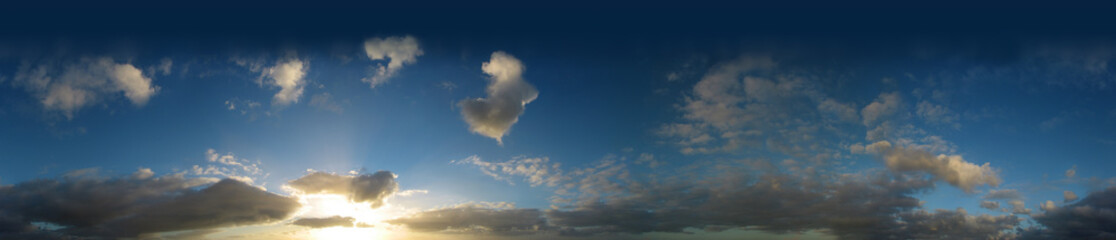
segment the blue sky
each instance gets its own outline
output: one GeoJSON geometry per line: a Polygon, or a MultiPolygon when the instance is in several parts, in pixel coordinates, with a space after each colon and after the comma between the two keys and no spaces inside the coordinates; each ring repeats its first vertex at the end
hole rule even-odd
{"type": "MultiPolygon", "coordinates": [[[[869,17],[827,23],[733,24],[727,16],[689,11],[690,21],[636,20],[648,16],[606,17],[586,10],[587,17],[566,22],[545,18],[561,13],[543,13],[529,21],[476,27],[502,18],[490,15],[434,28],[445,21],[423,20],[393,26],[327,25],[325,20],[220,25],[213,19],[162,29],[140,23],[119,24],[103,33],[57,22],[12,26],[13,33],[0,35],[0,201],[0,233],[19,238],[72,236],[93,238],[277,238],[307,239],[348,238],[637,238],[775,238],[838,239],[939,237],[1017,239],[1112,237],[1111,226],[1059,222],[1103,223],[1080,209],[1110,211],[1116,183],[1111,157],[1116,153],[1116,52],[1112,38],[1069,20],[1029,29],[1024,23],[1000,26],[1000,34],[974,31],[1000,22],[965,13],[958,19],[929,24],[914,16],[901,19],[909,28],[898,30],[890,23],[863,26],[869,17]],[[204,207],[219,223],[199,224],[188,218],[151,208],[159,204],[204,207]],[[278,212],[236,212],[226,208],[237,204],[276,208],[278,212]],[[69,201],[100,196],[118,208],[69,201]],[[117,209],[103,213],[70,213],[65,209],[87,209],[117,209]],[[204,200],[222,194],[244,194],[239,197],[204,200]],[[951,229],[935,225],[942,222],[957,223],[951,229]],[[54,226],[54,231],[26,226],[54,226]]],[[[772,12],[741,17],[745,20],[778,16],[772,12]]]]}

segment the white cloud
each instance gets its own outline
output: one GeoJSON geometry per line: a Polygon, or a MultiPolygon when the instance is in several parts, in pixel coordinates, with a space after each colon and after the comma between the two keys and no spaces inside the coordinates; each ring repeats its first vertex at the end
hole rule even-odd
{"type": "Polygon", "coordinates": [[[34,66],[26,63],[20,67],[14,78],[14,84],[22,86],[38,98],[45,109],[59,112],[71,120],[75,113],[82,108],[96,103],[103,99],[110,98],[121,92],[135,106],[144,106],[150,98],[157,93],[159,87],[152,85],[152,79],[144,75],[143,71],[128,63],[118,64],[111,58],[105,57],[95,59],[83,58],[75,63],[65,64],[44,63],[34,66]]]}
{"type": "Polygon", "coordinates": [[[960,188],[966,192],[972,192],[973,188],[980,185],[998,186],[1001,181],[996,170],[990,167],[989,163],[978,165],[968,162],[958,155],[947,155],[943,154],[935,156],[925,150],[906,148],[899,146],[892,146],[888,141],[880,141],[869,146],[880,150],[887,168],[897,172],[925,172],[952,185],[960,188]]]}
{"type": "Polygon", "coordinates": [[[417,41],[413,36],[396,36],[396,37],[376,38],[370,38],[364,42],[364,49],[368,57],[372,60],[388,60],[387,66],[380,64],[376,70],[376,74],[370,77],[362,79],[362,82],[369,83],[372,89],[379,85],[385,83],[399,71],[406,64],[412,64],[417,61],[417,57],[424,54],[417,41]]]}
{"type": "Polygon", "coordinates": [[[258,160],[254,161],[247,159],[239,158],[232,153],[221,154],[213,149],[207,149],[206,154],[207,161],[214,164],[203,165],[194,165],[191,170],[194,175],[205,176],[216,176],[234,179],[249,184],[254,184],[259,177],[267,177],[260,167],[261,161],[258,160]]]}
{"type": "Polygon", "coordinates": [[[1065,171],[1065,175],[1067,178],[1071,178],[1075,177],[1076,173],[1076,165],[1073,165],[1071,168],[1065,171]]]}
{"type": "Polygon", "coordinates": [[[510,184],[515,184],[507,176],[517,176],[524,177],[531,186],[537,186],[541,185],[554,186],[565,179],[558,163],[551,164],[548,157],[536,158],[530,158],[518,157],[514,159],[503,162],[487,162],[474,155],[464,159],[452,161],[452,163],[459,164],[466,164],[478,166],[482,172],[498,180],[502,180],[506,181],[510,184]]]}
{"type": "Polygon", "coordinates": [[[264,73],[270,80],[267,84],[280,88],[280,91],[273,96],[273,104],[280,105],[287,105],[298,102],[300,97],[303,93],[305,82],[304,78],[308,69],[304,62],[298,59],[291,59],[284,62],[279,62],[274,66],[265,70],[264,73]]]}
{"type": "Polygon", "coordinates": [[[518,120],[518,117],[525,111],[525,105],[536,99],[538,95],[537,89],[522,78],[525,67],[520,60],[502,51],[493,52],[490,62],[483,63],[482,70],[491,77],[486,91],[488,95],[486,98],[475,98],[462,100],[459,104],[462,108],[462,114],[465,120],[469,125],[472,132],[495,139],[502,144],[502,138],[518,120]]]}

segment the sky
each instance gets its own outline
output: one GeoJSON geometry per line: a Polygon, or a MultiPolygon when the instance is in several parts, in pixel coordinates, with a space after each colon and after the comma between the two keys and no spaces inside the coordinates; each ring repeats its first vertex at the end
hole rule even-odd
{"type": "Polygon", "coordinates": [[[0,239],[942,239],[1116,239],[1116,160],[1116,37],[1102,10],[1023,5],[1006,11],[993,5],[947,10],[938,6],[891,6],[885,9],[818,5],[802,8],[761,4],[728,8],[655,5],[637,11],[621,5],[589,9],[539,6],[486,8],[377,6],[376,10],[230,5],[224,10],[179,5],[121,9],[110,6],[32,6],[5,9],[0,37],[0,239]]]}

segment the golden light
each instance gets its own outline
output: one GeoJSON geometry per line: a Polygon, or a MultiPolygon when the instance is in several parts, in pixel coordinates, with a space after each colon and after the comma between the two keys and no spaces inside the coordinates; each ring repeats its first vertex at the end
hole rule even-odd
{"type": "Polygon", "coordinates": [[[320,218],[336,216],[351,217],[355,219],[353,227],[332,227],[310,230],[309,235],[313,239],[396,239],[403,236],[398,232],[402,229],[383,222],[406,214],[402,208],[387,204],[373,210],[368,203],[351,202],[344,196],[329,194],[312,194],[308,195],[297,195],[303,207],[296,215],[300,218],[320,218]]]}

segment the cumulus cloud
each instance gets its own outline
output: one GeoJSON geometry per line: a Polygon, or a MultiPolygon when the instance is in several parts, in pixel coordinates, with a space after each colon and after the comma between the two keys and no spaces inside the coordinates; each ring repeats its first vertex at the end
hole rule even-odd
{"type": "Polygon", "coordinates": [[[351,227],[355,226],[354,224],[355,218],[351,217],[333,216],[332,217],[320,218],[301,218],[293,222],[292,224],[295,225],[313,228],[342,227],[351,227]]]}
{"type": "Polygon", "coordinates": [[[354,176],[346,175],[340,175],[322,172],[314,172],[306,175],[298,179],[288,182],[287,186],[306,194],[335,194],[345,196],[352,202],[368,202],[372,208],[378,208],[383,205],[385,199],[395,193],[398,189],[398,185],[395,179],[395,175],[387,171],[379,171],[372,174],[363,174],[354,176]]]}
{"type": "Polygon", "coordinates": [[[965,161],[960,155],[948,155],[942,154],[936,156],[924,150],[905,148],[901,146],[892,146],[888,141],[882,141],[874,144],[881,150],[883,160],[888,168],[898,172],[923,172],[928,173],[938,179],[942,180],[967,192],[972,192],[974,187],[979,185],[998,186],[1001,181],[996,170],[990,167],[989,163],[978,165],[965,161]]]}
{"type": "Polygon", "coordinates": [[[157,93],[160,87],[152,85],[152,79],[130,63],[117,63],[114,59],[107,57],[101,58],[83,58],[73,63],[57,63],[49,62],[38,64],[25,63],[20,66],[13,80],[13,84],[23,87],[37,98],[46,110],[59,112],[68,119],[72,119],[77,111],[106,99],[111,99],[122,93],[134,106],[144,106],[152,96],[157,93]]]}
{"type": "Polygon", "coordinates": [[[459,206],[425,211],[405,217],[387,221],[388,223],[404,225],[413,230],[422,231],[467,232],[497,233],[532,232],[546,227],[545,221],[542,217],[542,211],[535,209],[495,208],[487,208],[469,204],[459,206]]]}
{"type": "MultiPolygon", "coordinates": [[[[112,178],[96,176],[94,171],[82,171],[69,174],[59,179],[38,179],[0,188],[0,220],[16,220],[23,223],[44,222],[64,227],[56,231],[42,230],[36,234],[57,235],[119,237],[133,237],[145,233],[199,229],[266,223],[285,219],[300,206],[296,200],[267,192],[240,182],[227,179],[214,183],[215,179],[203,178],[187,178],[180,174],[156,177],[144,176],[149,172],[142,169],[132,176],[124,178],[112,178]]],[[[5,237],[4,232],[0,230],[0,238],[5,237]]]]}
{"type": "Polygon", "coordinates": [[[1055,206],[1052,201],[1048,201],[1041,206],[1045,213],[1033,216],[1034,220],[1044,226],[1044,228],[1031,228],[1025,236],[1029,238],[1040,239],[1109,239],[1116,238],[1116,188],[1108,188],[1101,191],[1092,193],[1076,203],[1060,207],[1055,206]]]}
{"type": "Polygon", "coordinates": [[[1069,202],[1075,201],[1079,198],[1078,197],[1074,192],[1070,191],[1064,191],[1063,195],[1064,197],[1064,202],[1068,203],[1069,202]]]}
{"type": "Polygon", "coordinates": [[[417,61],[417,57],[424,54],[416,38],[409,36],[393,36],[395,37],[377,38],[373,38],[367,39],[364,43],[364,51],[371,60],[387,60],[387,65],[380,64],[376,70],[375,75],[362,79],[362,82],[369,83],[372,88],[385,83],[407,64],[413,64],[417,61]]]}
{"type": "Polygon", "coordinates": [[[525,81],[522,77],[525,67],[520,60],[502,51],[498,51],[493,53],[489,62],[483,63],[482,70],[491,77],[486,90],[488,96],[484,98],[474,98],[462,100],[459,105],[462,109],[462,114],[465,120],[469,125],[472,132],[495,139],[502,144],[502,138],[518,120],[519,116],[524,112],[526,105],[537,98],[538,92],[535,87],[525,81]]]}
{"type": "Polygon", "coordinates": [[[298,59],[287,59],[289,60],[278,62],[275,66],[265,69],[263,73],[268,79],[267,83],[272,86],[277,87],[281,90],[273,96],[273,104],[283,106],[298,102],[304,90],[305,82],[304,78],[308,69],[307,65],[302,61],[298,59]]]}

